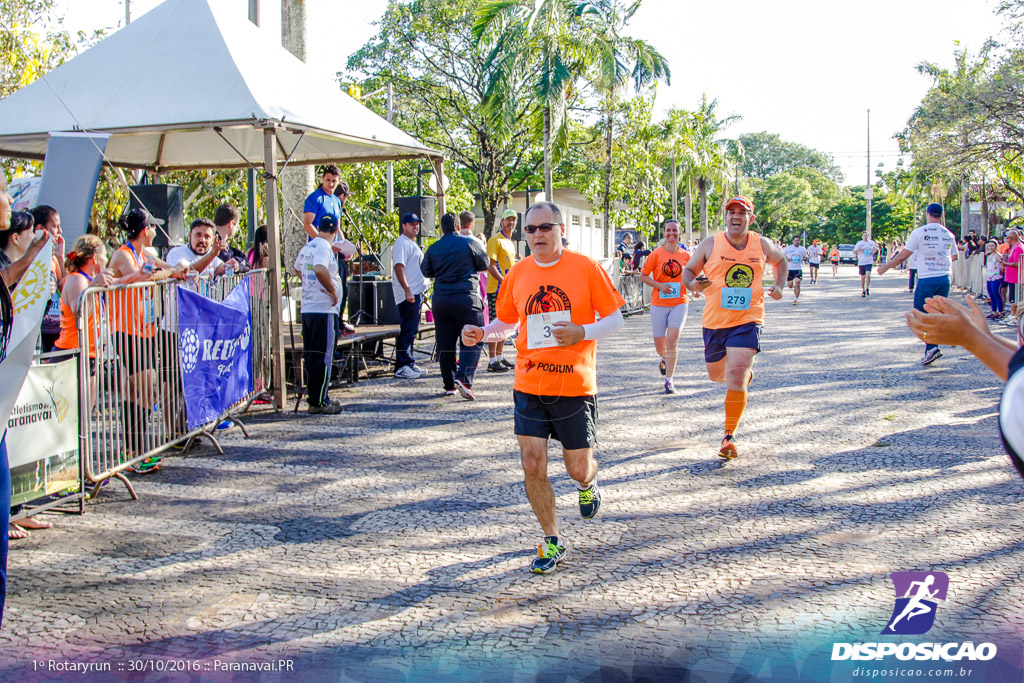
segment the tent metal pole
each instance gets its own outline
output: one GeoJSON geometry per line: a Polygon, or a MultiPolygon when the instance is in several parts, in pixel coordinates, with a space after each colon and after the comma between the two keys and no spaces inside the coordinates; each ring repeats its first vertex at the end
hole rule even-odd
{"type": "Polygon", "coordinates": [[[266,215],[270,264],[269,280],[271,316],[271,357],[272,369],[271,373],[273,394],[278,406],[285,406],[287,399],[287,391],[285,381],[285,362],[281,292],[281,259],[278,206],[277,171],[277,151],[276,128],[269,124],[264,130],[264,167],[266,215]]]}
{"type": "Polygon", "coordinates": [[[444,185],[444,163],[443,156],[433,159],[436,179],[437,217],[444,215],[446,208],[446,201],[444,185]]]}

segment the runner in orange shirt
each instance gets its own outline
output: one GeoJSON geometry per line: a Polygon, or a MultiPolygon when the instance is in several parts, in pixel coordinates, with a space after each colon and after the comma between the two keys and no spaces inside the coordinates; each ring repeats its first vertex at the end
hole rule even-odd
{"type": "Polygon", "coordinates": [[[602,267],[593,259],[563,248],[564,225],[560,209],[550,202],[533,203],[524,217],[524,229],[532,255],[516,263],[505,275],[496,305],[497,319],[482,328],[468,324],[462,331],[464,345],[504,339],[519,327],[514,386],[515,430],[520,448],[527,495],[545,536],[530,569],[535,573],[551,573],[566,556],[568,544],[559,536],[555,508],[555,495],[547,473],[547,444],[551,436],[561,442],[566,470],[578,487],[580,515],[587,520],[597,515],[602,497],[597,484],[598,464],[594,457],[597,418],[596,341],[615,333],[624,325],[620,309],[625,303],[602,267]]]}
{"type": "Polygon", "coordinates": [[[673,378],[678,356],[677,345],[680,332],[686,321],[688,309],[688,297],[682,283],[683,269],[691,256],[679,243],[680,230],[678,221],[671,219],[664,224],[665,244],[654,251],[646,259],[639,279],[653,288],[650,313],[656,351],[661,356],[660,373],[666,376],[665,393],[672,394],[676,393],[673,383],[673,378]]]}
{"type": "Polygon", "coordinates": [[[833,245],[829,255],[830,262],[832,267],[833,277],[837,276],[838,267],[840,262],[840,253],[837,246],[833,245]]]}
{"type": "Polygon", "coordinates": [[[753,205],[745,196],[735,196],[726,205],[726,230],[709,237],[698,246],[683,273],[683,284],[692,292],[705,292],[706,299],[702,320],[708,374],[712,381],[727,384],[725,403],[725,430],[719,453],[722,458],[733,459],[739,454],[734,435],[747,404],[747,392],[755,356],[760,350],[759,341],[764,318],[764,297],[763,274],[767,265],[772,264],[775,283],[768,295],[781,300],[788,264],[781,250],[771,241],[748,229],[754,218],[753,205]],[[702,269],[707,279],[697,278],[702,269]]]}
{"type": "MultiPolygon", "coordinates": [[[[111,317],[110,325],[115,334],[115,348],[128,376],[123,406],[123,420],[127,445],[132,454],[144,452],[149,444],[145,436],[151,411],[157,400],[158,388],[158,374],[155,368],[159,361],[149,340],[157,334],[157,309],[152,290],[147,288],[133,288],[109,292],[107,309],[111,317]]],[[[157,226],[164,223],[143,209],[137,208],[131,210],[121,218],[119,226],[126,232],[126,242],[111,255],[109,266],[118,284],[129,284],[178,277],[187,269],[181,266],[175,268],[148,253],[146,249],[152,246],[157,226]]],[[[159,455],[141,463],[138,469],[148,471],[159,463],[159,455]]]]}

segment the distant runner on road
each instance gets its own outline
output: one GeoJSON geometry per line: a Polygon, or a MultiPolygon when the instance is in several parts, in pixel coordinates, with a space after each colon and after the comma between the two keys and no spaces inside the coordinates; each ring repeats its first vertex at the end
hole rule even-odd
{"type": "Polygon", "coordinates": [[[735,196],[726,205],[726,230],[709,237],[701,242],[684,270],[683,283],[690,291],[705,293],[706,299],[702,320],[708,376],[714,382],[727,384],[724,433],[719,455],[729,460],[739,455],[734,435],[747,404],[747,395],[755,356],[760,350],[759,341],[764,318],[764,298],[763,275],[767,264],[772,264],[775,283],[768,294],[774,299],[781,299],[783,291],[783,275],[789,269],[786,257],[771,241],[748,229],[754,218],[753,205],[747,197],[735,196]],[[703,271],[707,279],[697,277],[703,271]]]}
{"type": "Polygon", "coordinates": [[[782,251],[789,264],[788,269],[787,284],[794,292],[794,296],[793,305],[797,305],[800,293],[803,276],[802,264],[808,260],[809,256],[807,249],[800,244],[802,238],[794,236],[792,244],[785,247],[782,251]]]}
{"type": "Polygon", "coordinates": [[[809,266],[810,284],[816,284],[821,261],[825,253],[823,247],[819,244],[816,238],[807,249],[809,266]]]}
{"type": "Polygon", "coordinates": [[[504,277],[496,305],[497,319],[482,328],[469,324],[462,329],[463,343],[469,345],[502,339],[518,328],[514,391],[515,416],[514,430],[519,442],[527,496],[545,536],[530,569],[532,573],[552,573],[566,555],[568,547],[558,532],[554,491],[548,476],[548,439],[553,437],[562,443],[564,466],[578,489],[580,514],[585,520],[595,517],[602,499],[597,482],[598,464],[594,457],[597,415],[596,342],[619,331],[624,323],[620,309],[625,303],[602,267],[593,259],[563,248],[564,225],[560,209],[550,202],[539,202],[530,206],[524,218],[524,229],[532,255],[514,264],[504,277]]]}
{"type": "Polygon", "coordinates": [[[680,230],[678,221],[671,219],[664,224],[665,244],[654,251],[647,258],[638,279],[653,288],[650,313],[652,329],[656,351],[661,356],[660,373],[665,376],[665,393],[670,394],[676,393],[673,383],[673,378],[678,356],[677,344],[680,332],[686,321],[688,309],[688,297],[682,282],[683,269],[690,259],[690,255],[679,243],[680,230]]]}
{"type": "Polygon", "coordinates": [[[878,246],[874,241],[870,239],[869,233],[863,232],[861,240],[856,243],[854,250],[857,259],[862,286],[862,298],[870,295],[870,287],[871,271],[875,257],[878,252],[878,246]]]}
{"type": "Polygon", "coordinates": [[[832,268],[833,277],[837,277],[838,268],[840,261],[840,254],[839,250],[837,246],[833,246],[829,254],[829,260],[831,264],[832,268]]]}

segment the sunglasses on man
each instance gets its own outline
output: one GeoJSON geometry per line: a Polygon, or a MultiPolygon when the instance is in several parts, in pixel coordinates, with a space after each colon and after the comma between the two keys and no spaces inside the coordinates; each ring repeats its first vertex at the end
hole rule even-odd
{"type": "Polygon", "coordinates": [[[546,224],[534,225],[527,225],[523,228],[527,234],[533,234],[539,230],[541,233],[548,233],[556,226],[561,226],[563,223],[544,223],[546,224]]]}

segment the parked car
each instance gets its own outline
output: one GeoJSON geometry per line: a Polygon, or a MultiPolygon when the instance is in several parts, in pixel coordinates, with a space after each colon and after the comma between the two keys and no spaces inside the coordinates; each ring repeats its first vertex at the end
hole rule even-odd
{"type": "Polygon", "coordinates": [[[855,245],[851,244],[839,244],[838,247],[840,258],[840,263],[849,263],[854,264],[858,261],[854,252],[855,245]]]}

